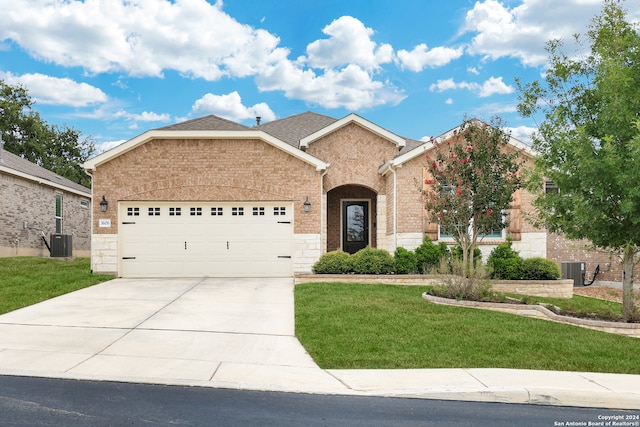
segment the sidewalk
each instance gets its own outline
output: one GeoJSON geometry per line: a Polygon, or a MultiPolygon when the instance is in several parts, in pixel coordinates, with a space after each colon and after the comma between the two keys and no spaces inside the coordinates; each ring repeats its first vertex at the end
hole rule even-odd
{"type": "Polygon", "coordinates": [[[318,367],[294,336],[292,283],[281,279],[185,279],[136,281],[117,279],[0,316],[0,375],[28,376],[259,390],[346,395],[382,396],[574,406],[614,409],[640,409],[640,375],[629,375],[497,369],[375,370],[324,370],[318,367]]]}

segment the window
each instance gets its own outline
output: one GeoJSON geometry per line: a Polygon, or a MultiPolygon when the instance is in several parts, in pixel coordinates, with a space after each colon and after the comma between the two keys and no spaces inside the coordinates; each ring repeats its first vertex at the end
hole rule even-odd
{"type": "Polygon", "coordinates": [[[211,207],[211,216],[222,216],[223,214],[223,208],[221,207],[211,207]]]}
{"type": "Polygon", "coordinates": [[[170,207],[169,210],[169,216],[181,216],[181,208],[179,207],[170,207]]]}
{"type": "Polygon", "coordinates": [[[202,216],[202,208],[200,207],[191,207],[190,210],[190,215],[193,216],[202,216]]]}
{"type": "Polygon", "coordinates": [[[253,207],[253,215],[256,216],[264,216],[265,214],[265,208],[263,207],[253,207]]]}
{"type": "Polygon", "coordinates": [[[83,208],[88,208],[89,206],[89,201],[85,200],[81,200],[80,202],[80,206],[83,208]]]}
{"type": "Polygon", "coordinates": [[[559,188],[551,181],[547,181],[545,184],[545,193],[553,193],[558,194],[559,192],[559,188]]]}
{"type": "Polygon", "coordinates": [[[282,216],[286,215],[286,208],[284,207],[275,207],[274,206],[273,211],[274,216],[282,216]]]}
{"type": "Polygon", "coordinates": [[[128,208],[127,209],[127,216],[139,216],[140,212],[139,208],[137,207],[130,207],[128,208]]]}
{"type": "Polygon", "coordinates": [[[232,216],[243,216],[244,214],[244,208],[242,207],[232,207],[232,216]]]}
{"type": "Polygon", "coordinates": [[[158,207],[149,207],[148,210],[148,216],[160,216],[160,208],[158,207]]]}
{"type": "Polygon", "coordinates": [[[55,232],[58,234],[62,233],[62,227],[63,207],[63,194],[55,194],[55,232]]]}

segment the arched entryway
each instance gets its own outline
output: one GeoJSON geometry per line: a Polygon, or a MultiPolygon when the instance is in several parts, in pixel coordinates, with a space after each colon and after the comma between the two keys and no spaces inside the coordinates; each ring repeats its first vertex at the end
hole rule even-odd
{"type": "Polygon", "coordinates": [[[376,247],[377,222],[376,217],[377,208],[376,201],[377,194],[369,188],[357,185],[343,185],[330,190],[327,194],[327,252],[340,249],[346,252],[353,253],[367,246],[376,247]]]}

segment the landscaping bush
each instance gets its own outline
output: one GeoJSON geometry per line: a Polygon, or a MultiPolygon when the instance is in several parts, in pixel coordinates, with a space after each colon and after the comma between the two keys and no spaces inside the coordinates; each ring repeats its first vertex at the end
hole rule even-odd
{"type": "Polygon", "coordinates": [[[417,272],[422,273],[427,273],[437,269],[440,265],[443,257],[448,254],[449,250],[446,244],[442,242],[437,245],[432,242],[428,236],[425,236],[423,242],[415,251],[417,272]]]}
{"type": "Polygon", "coordinates": [[[402,247],[398,247],[394,252],[394,256],[395,272],[398,274],[409,274],[416,273],[417,269],[416,258],[415,253],[406,249],[402,247]]]}
{"type": "MultiPolygon", "coordinates": [[[[463,258],[463,252],[461,247],[460,246],[456,246],[452,248],[451,249],[451,256],[455,259],[462,260],[463,258]]],[[[482,253],[480,249],[476,247],[474,250],[473,258],[474,262],[474,265],[477,265],[479,261],[481,263],[482,253]]]]}
{"type": "Polygon", "coordinates": [[[510,238],[506,242],[502,243],[492,250],[487,260],[487,264],[491,271],[491,278],[495,279],[514,280],[520,279],[522,275],[522,267],[523,259],[520,257],[518,252],[512,249],[512,242],[510,238]]]}
{"type": "Polygon", "coordinates": [[[334,251],[323,254],[317,262],[312,266],[312,271],[317,274],[342,274],[352,272],[351,254],[339,250],[338,251],[334,251]]]}
{"type": "Polygon", "coordinates": [[[394,272],[395,267],[394,259],[388,251],[380,249],[375,249],[370,247],[366,247],[351,256],[351,264],[354,272],[358,274],[390,274],[394,272]]]}
{"type": "Polygon", "coordinates": [[[560,269],[554,261],[543,258],[529,258],[522,261],[522,273],[521,278],[524,280],[553,280],[558,279],[561,275],[560,269]]]}

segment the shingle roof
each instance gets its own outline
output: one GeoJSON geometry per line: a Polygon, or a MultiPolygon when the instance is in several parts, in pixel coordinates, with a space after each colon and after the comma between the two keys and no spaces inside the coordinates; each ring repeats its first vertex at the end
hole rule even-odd
{"type": "Polygon", "coordinates": [[[87,188],[59,175],[5,150],[1,148],[0,166],[3,166],[21,173],[33,176],[36,180],[49,181],[54,185],[63,186],[82,192],[89,196],[91,195],[91,191],[87,188]]]}
{"type": "Polygon", "coordinates": [[[257,126],[255,129],[261,130],[299,149],[299,141],[303,138],[316,132],[332,124],[338,120],[334,118],[327,116],[311,112],[307,112],[294,115],[257,126]]]}
{"type": "Polygon", "coordinates": [[[214,115],[209,115],[204,117],[203,117],[175,124],[160,128],[157,130],[193,130],[197,131],[212,130],[235,131],[244,131],[252,129],[248,127],[214,115]]]}
{"type": "MultiPolygon", "coordinates": [[[[300,148],[300,140],[314,133],[331,125],[339,120],[329,116],[308,111],[302,113],[252,127],[248,127],[238,123],[213,115],[203,117],[175,124],[160,128],[157,130],[183,130],[206,131],[212,130],[233,131],[260,130],[296,148],[300,148]]],[[[424,142],[407,138],[403,138],[406,140],[406,146],[397,154],[400,155],[413,149],[425,143],[424,142]]]]}

